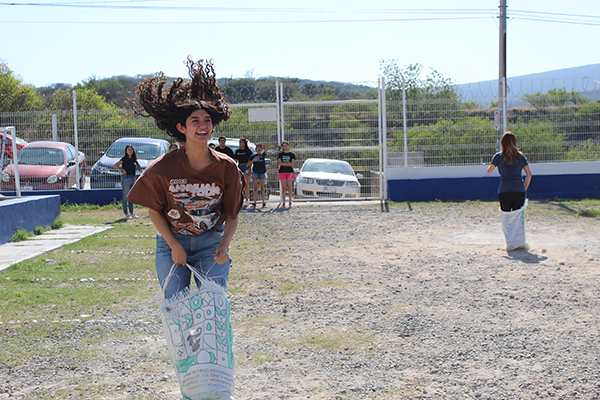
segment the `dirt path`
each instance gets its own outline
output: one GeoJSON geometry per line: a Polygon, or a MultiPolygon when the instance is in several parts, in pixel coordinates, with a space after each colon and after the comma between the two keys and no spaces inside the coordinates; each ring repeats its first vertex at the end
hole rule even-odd
{"type": "MultiPolygon", "coordinates": [[[[600,288],[600,251],[599,218],[580,217],[556,204],[533,202],[525,215],[529,251],[506,252],[496,204],[467,202],[393,205],[295,205],[292,210],[279,211],[272,206],[262,211],[244,211],[231,251],[233,265],[228,288],[235,294],[231,301],[236,359],[236,400],[314,399],[600,399],[600,288]]],[[[94,348],[105,353],[102,360],[72,368],[60,360],[48,360],[46,364],[26,364],[3,374],[0,398],[163,399],[179,399],[177,383],[169,361],[155,304],[125,315],[106,316],[114,323],[75,328],[69,343],[85,338],[86,329],[123,330],[123,339],[96,344],[94,348]],[[77,379],[87,384],[85,391],[77,391],[77,379]],[[47,372],[40,377],[37,372],[41,367],[47,372]]]]}
{"type": "MultiPolygon", "coordinates": [[[[240,399],[458,398],[598,398],[600,391],[599,302],[600,244],[597,219],[577,217],[548,206],[527,213],[526,230],[531,250],[506,252],[496,205],[464,203],[393,207],[387,213],[377,208],[309,207],[287,212],[281,222],[296,235],[290,248],[291,262],[281,267],[304,289],[285,295],[264,288],[233,299],[234,314],[239,326],[253,325],[255,329],[241,329],[236,338],[239,351],[249,354],[259,352],[268,362],[241,364],[237,371],[240,399]],[[261,329],[261,318],[267,319],[261,329]]],[[[274,218],[272,216],[252,216],[253,220],[274,218]]]]}

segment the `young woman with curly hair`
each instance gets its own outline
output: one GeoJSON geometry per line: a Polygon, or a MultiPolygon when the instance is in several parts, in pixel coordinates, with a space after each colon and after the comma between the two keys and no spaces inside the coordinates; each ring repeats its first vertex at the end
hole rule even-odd
{"type": "Polygon", "coordinates": [[[164,130],[178,142],[184,142],[183,148],[166,153],[147,168],[138,179],[128,195],[130,201],[149,208],[150,218],[158,231],[155,261],[158,277],[167,299],[188,288],[191,282],[191,271],[186,267],[187,263],[200,275],[209,278],[226,288],[230,263],[228,248],[238,225],[238,215],[242,207],[245,180],[235,162],[230,158],[209,148],[207,143],[217,125],[230,117],[231,111],[222,91],[218,88],[212,63],[201,60],[196,63],[188,57],[187,64],[190,80],[179,78],[166,88],[167,79],[163,73],[141,80],[137,90],[139,105],[133,104],[137,112],[153,118],[159,128],[164,130]],[[174,272],[165,288],[165,281],[175,263],[174,272]]]}

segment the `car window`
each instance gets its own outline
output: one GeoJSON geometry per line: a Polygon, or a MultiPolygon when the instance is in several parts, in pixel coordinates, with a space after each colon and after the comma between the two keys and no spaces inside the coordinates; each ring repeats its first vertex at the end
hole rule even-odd
{"type": "Polygon", "coordinates": [[[69,145],[66,149],[67,155],[67,162],[74,161],[76,161],[76,155],[75,157],[76,151],[76,150],[73,146],[69,145]]]}
{"type": "Polygon", "coordinates": [[[106,153],[107,156],[113,158],[120,158],[124,156],[125,152],[125,147],[130,144],[133,146],[138,159],[148,160],[152,160],[158,157],[159,155],[160,148],[158,144],[150,143],[128,143],[123,141],[113,143],[106,153]]]}
{"type": "Polygon", "coordinates": [[[354,176],[354,172],[349,164],[337,162],[326,162],[315,161],[311,162],[308,162],[303,166],[302,170],[306,172],[321,172],[339,174],[354,176]]]}
{"type": "Polygon", "coordinates": [[[17,158],[19,164],[26,165],[61,166],[59,165],[64,165],[64,154],[62,149],[38,147],[25,147],[18,153],[17,158]]]}

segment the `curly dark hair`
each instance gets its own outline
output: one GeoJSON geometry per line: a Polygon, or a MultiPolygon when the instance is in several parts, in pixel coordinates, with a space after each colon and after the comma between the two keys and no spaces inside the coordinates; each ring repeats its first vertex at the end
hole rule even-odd
{"type": "Polygon", "coordinates": [[[187,118],[191,113],[199,109],[205,110],[210,116],[215,128],[221,122],[227,120],[232,114],[224,94],[218,87],[212,62],[205,60],[194,61],[189,56],[186,63],[191,80],[178,78],[166,89],[167,79],[161,71],[152,77],[143,79],[138,83],[137,94],[142,109],[137,112],[149,117],[153,117],[158,127],[180,142],[185,142],[185,135],[176,128],[178,123],[184,125],[187,118]]]}

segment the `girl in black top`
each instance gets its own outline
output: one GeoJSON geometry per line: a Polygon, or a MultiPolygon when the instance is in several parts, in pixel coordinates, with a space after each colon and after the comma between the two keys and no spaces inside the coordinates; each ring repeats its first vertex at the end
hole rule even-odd
{"type": "Polygon", "coordinates": [[[247,164],[253,152],[249,149],[247,139],[243,138],[239,140],[239,148],[235,152],[234,157],[238,162],[238,166],[240,170],[243,174],[246,181],[245,189],[244,194],[245,197],[244,206],[248,206],[249,202],[249,190],[250,174],[250,170],[247,164]]]}
{"type": "Polygon", "coordinates": [[[289,207],[292,207],[292,183],[295,178],[294,169],[293,169],[295,158],[296,160],[295,154],[289,151],[290,145],[288,141],[284,141],[281,145],[282,152],[279,153],[278,157],[279,175],[279,179],[281,183],[281,192],[282,208],[285,208],[286,191],[289,197],[289,207]]]}
{"type": "Polygon", "coordinates": [[[263,145],[259,144],[256,147],[256,153],[251,156],[247,164],[250,169],[251,166],[252,172],[251,176],[252,176],[254,192],[254,206],[256,206],[258,195],[258,181],[260,181],[260,188],[263,200],[262,204],[264,208],[266,205],[266,194],[265,190],[266,172],[266,152],[268,149],[268,145],[265,144],[264,151],[263,150],[263,145]]]}
{"type": "Polygon", "coordinates": [[[121,171],[122,173],[121,181],[122,189],[122,207],[126,218],[139,218],[133,212],[134,203],[127,201],[127,196],[136,179],[136,171],[142,168],[137,160],[137,156],[132,145],[127,145],[125,148],[125,154],[113,167],[121,171]],[[129,213],[127,212],[129,208],[129,213]]]}

